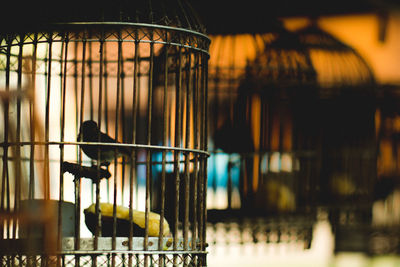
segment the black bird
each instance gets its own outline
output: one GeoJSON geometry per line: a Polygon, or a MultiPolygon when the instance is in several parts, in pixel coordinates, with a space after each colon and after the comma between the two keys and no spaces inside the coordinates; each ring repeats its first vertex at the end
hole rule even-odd
{"type": "MultiPolygon", "coordinates": [[[[115,150],[118,157],[124,155],[130,157],[131,155],[131,149],[126,147],[121,146],[99,145],[79,145],[85,154],[89,157],[94,160],[98,160],[98,154],[100,150],[100,165],[104,166],[108,166],[115,157],[115,150]]],[[[92,120],[88,120],[81,123],[80,131],[78,135],[78,142],[91,142],[114,143],[118,143],[117,141],[106,134],[101,132],[96,122],[92,120]]]]}

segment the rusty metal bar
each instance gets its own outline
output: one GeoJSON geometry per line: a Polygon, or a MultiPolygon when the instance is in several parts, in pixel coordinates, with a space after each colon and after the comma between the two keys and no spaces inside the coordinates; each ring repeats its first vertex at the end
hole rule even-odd
{"type": "MultiPolygon", "coordinates": [[[[150,34],[150,53],[149,72],[148,91],[147,114],[147,134],[146,139],[148,145],[151,145],[152,124],[153,94],[154,57],[154,52],[153,31],[150,34]]],[[[152,165],[151,160],[152,162],[152,153],[149,149],[146,152],[146,182],[145,205],[145,227],[144,246],[144,250],[148,250],[149,225],[149,217],[151,202],[150,198],[151,194],[151,190],[152,170],[151,172],[152,165]]],[[[146,254],[145,257],[144,266],[147,267],[148,265],[148,257],[146,254]]]]}
{"type": "MultiPolygon", "coordinates": [[[[102,80],[104,64],[104,55],[103,51],[104,47],[104,35],[103,31],[100,41],[99,39],[100,44],[99,51],[100,56],[99,65],[99,88],[98,111],[98,128],[101,129],[102,109],[102,98],[103,84],[102,80]]],[[[100,202],[100,182],[98,178],[95,184],[96,189],[95,195],[96,199],[95,208],[96,224],[94,242],[94,248],[97,249],[98,243],[98,237],[101,236],[101,225],[100,202]]],[[[100,149],[98,149],[97,165],[98,171],[100,168],[100,149]]],[[[98,139],[100,142],[100,136],[101,132],[99,130],[98,135],[98,139]]],[[[93,263],[96,264],[96,259],[95,257],[93,263]]]]}
{"type": "MultiPolygon", "coordinates": [[[[15,182],[14,207],[14,211],[16,214],[19,210],[19,203],[21,199],[21,148],[18,144],[14,150],[16,161],[14,166],[15,172],[15,182]]],[[[19,46],[18,57],[17,82],[17,90],[21,92],[22,82],[22,73],[23,57],[22,59],[23,51],[23,43],[24,35],[21,34],[18,46],[19,46]]],[[[21,139],[21,97],[17,97],[17,117],[15,137],[16,143],[20,143],[21,139]]],[[[16,240],[17,228],[17,219],[14,219],[12,229],[13,231],[12,238],[16,240]]]]}
{"type": "MultiPolygon", "coordinates": [[[[207,210],[206,206],[207,188],[207,158],[202,157],[200,164],[200,169],[203,173],[200,174],[201,187],[200,198],[200,225],[199,230],[201,246],[200,245],[201,250],[205,250],[206,246],[206,232],[207,210]]],[[[208,77],[208,63],[207,59],[203,57],[201,77],[203,91],[201,96],[200,96],[202,108],[201,109],[201,124],[200,131],[202,131],[201,137],[202,137],[200,148],[206,151],[208,150],[207,143],[207,134],[208,130],[207,119],[208,114],[207,109],[208,89],[207,91],[208,77]]]]}
{"type": "MultiPolygon", "coordinates": [[[[126,118],[125,93],[126,92],[125,87],[125,65],[124,67],[125,58],[121,56],[120,62],[121,66],[120,74],[119,73],[118,77],[120,76],[121,80],[121,119],[122,123],[121,127],[122,135],[122,142],[124,143],[128,143],[126,136],[126,122],[127,118],[126,118]]],[[[127,165],[126,155],[123,155],[122,159],[121,170],[121,192],[122,206],[126,206],[125,201],[125,188],[126,180],[125,182],[126,170],[126,163],[127,165]]],[[[123,41],[121,36],[121,38],[121,44],[123,41]]]]}
{"type": "MultiPolygon", "coordinates": [[[[94,73],[92,68],[93,66],[94,61],[92,57],[93,57],[93,42],[88,42],[89,46],[88,47],[88,58],[87,60],[88,64],[88,68],[89,88],[89,99],[90,99],[89,103],[90,119],[93,120],[94,118],[94,108],[93,103],[95,102],[93,94],[93,90],[94,84],[93,79],[94,73]]],[[[93,194],[92,197],[93,199],[93,194]]]]}
{"type": "MultiPolygon", "coordinates": [[[[163,96],[163,113],[162,111],[163,117],[163,131],[162,135],[163,141],[163,145],[166,146],[168,145],[168,137],[167,133],[168,127],[168,117],[167,113],[168,101],[168,87],[169,67],[167,63],[165,65],[164,73],[163,96]]],[[[162,166],[161,175],[160,198],[160,218],[165,218],[165,206],[166,176],[166,151],[162,151],[162,166]]],[[[162,239],[164,235],[164,223],[160,223],[160,228],[158,248],[161,252],[162,249],[162,239]]],[[[168,62],[169,56],[168,50],[172,47],[169,44],[165,46],[165,57],[164,59],[166,63],[168,62]]],[[[164,255],[159,255],[160,258],[159,263],[160,266],[163,266],[165,259],[164,255]]],[[[167,42],[168,36],[166,33],[165,38],[167,42]]]]}
{"type": "MultiPolygon", "coordinates": [[[[132,125],[133,129],[132,134],[132,143],[136,143],[136,119],[137,113],[136,115],[137,103],[137,94],[139,78],[138,79],[139,57],[139,43],[137,35],[138,35],[137,30],[135,33],[135,39],[136,41],[134,45],[134,61],[133,80],[132,113],[131,112],[132,120],[132,125]]],[[[134,201],[133,197],[135,186],[133,185],[137,184],[136,173],[136,168],[135,164],[136,158],[136,152],[133,148],[130,161],[130,168],[129,191],[129,232],[128,247],[131,251],[133,244],[133,211],[134,205],[133,201],[134,201]]],[[[132,255],[129,255],[128,260],[128,266],[132,266],[132,255]]]]}
{"type": "Polygon", "coordinates": [[[54,33],[50,32],[48,42],[48,58],[47,73],[44,74],[47,79],[46,87],[47,85],[46,92],[45,117],[45,144],[46,142],[44,153],[45,162],[44,169],[44,199],[50,199],[50,181],[49,150],[49,146],[47,143],[49,142],[50,120],[50,99],[51,91],[52,69],[52,62],[53,34],[54,33]]]}
{"type": "MultiPolygon", "coordinates": [[[[109,118],[108,114],[109,106],[108,95],[109,89],[108,91],[109,85],[109,81],[108,76],[109,78],[108,68],[109,59],[108,61],[108,55],[107,42],[103,47],[104,62],[103,69],[104,67],[103,74],[99,79],[104,79],[104,116],[105,132],[108,136],[109,134],[109,118]]],[[[106,185],[107,202],[110,202],[110,186],[111,180],[107,180],[106,185]]]]}
{"type": "MultiPolygon", "coordinates": [[[[199,138],[200,134],[198,122],[199,122],[199,116],[198,112],[199,105],[198,100],[200,92],[199,93],[200,87],[200,69],[199,71],[200,66],[199,59],[200,61],[199,53],[195,53],[195,69],[194,74],[195,78],[193,98],[193,109],[195,112],[193,115],[193,122],[194,128],[193,126],[194,144],[193,143],[194,149],[199,149],[199,138]]],[[[197,250],[196,245],[198,221],[198,191],[199,159],[198,154],[194,154],[194,160],[193,164],[194,168],[193,175],[193,191],[192,212],[193,216],[192,229],[192,250],[197,250]]]]}
{"type": "MultiPolygon", "coordinates": [[[[73,84],[75,103],[75,126],[77,130],[75,131],[79,132],[80,123],[79,110],[80,105],[79,104],[79,95],[78,88],[79,84],[78,75],[78,48],[80,43],[76,42],[71,42],[74,44],[73,49],[73,57],[70,61],[73,65],[74,72],[72,76],[73,78],[73,84]]],[[[79,160],[79,147],[76,151],[77,160],[79,160]]],[[[84,65],[84,59],[82,59],[82,65],[84,65]]],[[[84,43],[83,41],[82,44],[84,43]]]]}
{"type": "MultiPolygon", "coordinates": [[[[133,80],[132,115],[132,125],[133,129],[132,136],[132,143],[136,144],[136,126],[137,122],[136,117],[137,117],[138,101],[138,93],[139,87],[138,89],[139,78],[138,74],[139,64],[139,41],[135,41],[134,52],[135,58],[134,65],[133,80]]],[[[133,224],[133,204],[134,182],[138,183],[135,177],[136,177],[136,166],[134,166],[136,159],[136,150],[133,150],[132,153],[131,163],[130,184],[130,193],[129,208],[130,206],[129,215],[130,220],[129,241],[129,248],[132,249],[133,224]]],[[[138,40],[138,38],[135,39],[138,40]]],[[[136,34],[137,36],[137,31],[136,34]]]]}
{"type": "MultiPolygon", "coordinates": [[[[60,72],[60,77],[62,82],[61,89],[61,123],[60,128],[61,126],[60,138],[61,142],[64,142],[65,130],[65,111],[66,95],[67,77],[66,72],[67,74],[67,66],[68,50],[69,38],[67,33],[65,37],[64,47],[65,45],[64,52],[64,58],[63,63],[64,61],[63,71],[60,72]]],[[[62,244],[62,203],[64,200],[64,173],[62,164],[64,161],[64,146],[60,144],[60,175],[59,196],[58,215],[57,250],[61,250],[62,244]]],[[[57,266],[60,266],[60,259],[61,258],[57,257],[57,266]]],[[[62,65],[59,66],[62,68],[62,65]]]]}
{"type": "MultiPolygon", "coordinates": [[[[4,140],[5,144],[3,147],[3,165],[2,180],[1,203],[1,210],[10,213],[10,198],[9,194],[10,188],[9,181],[8,162],[7,157],[8,159],[8,152],[9,144],[8,146],[9,138],[9,129],[10,125],[9,120],[9,105],[8,101],[4,101],[4,140]]],[[[6,54],[6,92],[10,91],[9,90],[10,84],[10,67],[11,47],[12,39],[8,37],[8,44],[6,54]]],[[[10,238],[9,229],[9,220],[7,217],[6,222],[6,238],[8,239],[10,238]]],[[[1,229],[3,230],[0,234],[0,238],[3,239],[4,237],[4,229],[3,231],[4,224],[3,219],[0,221],[1,225],[1,229]]]]}
{"type": "MultiPolygon", "coordinates": [[[[176,121],[175,130],[175,147],[181,147],[182,123],[182,75],[182,60],[182,48],[180,45],[178,48],[178,69],[176,75],[177,75],[176,94],[176,107],[175,105],[176,112],[176,116],[175,123],[176,121]]],[[[180,159],[181,153],[175,150],[174,155],[174,166],[175,188],[175,209],[174,232],[173,249],[176,250],[178,245],[179,214],[180,188],[180,159]]],[[[177,257],[178,256],[174,255],[173,260],[174,264],[176,264],[177,257]]]]}
{"type": "MultiPolygon", "coordinates": [[[[184,175],[185,179],[184,198],[184,227],[183,231],[184,245],[184,250],[188,250],[188,243],[189,221],[189,208],[190,186],[191,181],[190,178],[191,174],[190,169],[190,157],[191,153],[185,153],[185,170],[184,175]]],[[[192,100],[192,79],[191,66],[192,68],[191,54],[188,54],[187,57],[188,62],[186,64],[186,77],[187,81],[186,86],[186,126],[185,147],[190,149],[191,130],[190,132],[191,124],[191,112],[192,104],[191,106],[192,100]]],[[[186,264],[186,258],[184,255],[185,261],[184,259],[184,264],[186,264]]]]}
{"type": "MultiPolygon", "coordinates": [[[[35,185],[34,187],[35,179],[34,171],[35,169],[34,161],[35,155],[35,146],[31,144],[30,149],[29,172],[29,182],[28,199],[33,199],[35,194],[35,185]]],[[[37,40],[38,36],[36,32],[34,35],[33,43],[32,60],[32,70],[31,85],[33,92],[36,92],[35,88],[36,84],[36,70],[37,48],[37,40]]],[[[35,122],[36,118],[35,113],[35,97],[32,97],[30,104],[30,142],[33,143],[35,142],[35,122]]],[[[35,93],[32,94],[35,95],[35,93]]]]}
{"type": "MultiPolygon", "coordinates": [[[[120,106],[121,88],[121,73],[122,51],[122,46],[121,33],[119,32],[118,50],[117,52],[118,56],[117,73],[116,102],[115,115],[115,138],[117,141],[119,130],[119,110],[120,106]]],[[[114,177],[113,208],[113,224],[112,245],[112,249],[115,250],[116,246],[117,219],[117,173],[118,167],[117,148],[115,148],[114,153],[114,177]]],[[[112,266],[115,267],[115,254],[112,254],[112,266]]],[[[106,113],[108,111],[106,108],[106,113]]]]}
{"type": "MultiPolygon", "coordinates": [[[[76,176],[74,180],[75,190],[75,241],[74,247],[76,251],[80,249],[80,236],[81,228],[80,230],[81,212],[80,214],[81,206],[81,180],[76,176]]],[[[86,66],[85,61],[86,63],[86,57],[87,43],[85,38],[82,43],[82,55],[81,78],[81,91],[80,100],[79,123],[78,125],[81,125],[83,121],[84,110],[85,104],[85,90],[86,66]]],[[[78,164],[81,165],[82,161],[82,151],[78,148],[78,164]]],[[[75,265],[79,267],[80,260],[78,256],[75,261],[75,265]]],[[[90,68],[90,64],[88,67],[90,68]]]]}

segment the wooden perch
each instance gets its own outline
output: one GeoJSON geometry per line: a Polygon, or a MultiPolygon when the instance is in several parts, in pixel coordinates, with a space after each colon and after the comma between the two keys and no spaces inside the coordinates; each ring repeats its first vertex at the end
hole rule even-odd
{"type": "Polygon", "coordinates": [[[107,170],[102,168],[99,169],[95,166],[90,167],[84,166],[82,166],[78,164],[67,162],[63,162],[63,172],[68,172],[72,174],[77,178],[86,177],[84,178],[89,178],[96,182],[98,180],[105,178],[107,179],[111,177],[111,173],[107,170]]]}

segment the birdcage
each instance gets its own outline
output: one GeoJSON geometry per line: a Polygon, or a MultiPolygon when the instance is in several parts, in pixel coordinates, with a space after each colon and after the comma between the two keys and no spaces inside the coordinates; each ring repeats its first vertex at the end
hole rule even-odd
{"type": "Polygon", "coordinates": [[[310,154],[305,148],[296,150],[294,143],[296,136],[305,126],[296,121],[298,127],[294,135],[295,119],[300,120],[301,116],[294,110],[301,111],[300,104],[313,89],[309,86],[315,84],[315,73],[306,49],[302,49],[296,35],[285,30],[280,22],[271,19],[270,24],[265,24],[265,32],[210,35],[212,40],[210,50],[211,54],[209,70],[209,115],[209,147],[210,155],[208,167],[208,221],[211,225],[209,242],[218,243],[250,243],[285,244],[294,248],[310,248],[313,226],[316,220],[315,210],[310,205],[313,194],[313,185],[309,167],[311,163],[310,154]],[[307,162],[298,167],[300,158],[307,162]],[[302,175],[310,179],[301,179],[302,175]]]}
{"type": "MultiPolygon", "coordinates": [[[[270,42],[276,38],[283,29],[281,25],[276,21],[272,21],[268,27],[272,28],[270,32],[262,33],[220,34],[209,35],[212,41],[210,48],[209,87],[209,113],[213,115],[209,121],[209,150],[211,154],[209,161],[212,166],[209,170],[209,199],[208,204],[209,208],[217,208],[218,205],[227,207],[228,209],[241,207],[239,201],[235,200],[234,191],[238,192],[238,181],[230,175],[226,176],[229,173],[223,170],[224,174],[218,173],[226,156],[231,157],[233,161],[236,156],[229,153],[234,152],[241,152],[239,146],[244,148],[250,144],[246,143],[237,143],[228,147],[224,147],[225,156],[220,152],[216,146],[215,133],[222,128],[224,123],[233,121],[234,104],[238,97],[238,92],[239,85],[245,74],[247,62],[254,59],[258,53],[264,49],[265,44],[270,42]],[[226,197],[222,201],[217,197],[219,186],[227,189],[226,197]]],[[[227,133],[221,139],[229,140],[235,132],[227,133]]],[[[228,158],[227,162],[232,162],[228,158]]]]}
{"type": "Polygon", "coordinates": [[[300,41],[308,50],[317,74],[319,100],[316,110],[320,132],[321,142],[319,188],[319,205],[326,207],[330,214],[330,221],[335,232],[336,242],[336,251],[365,250],[370,228],[372,213],[372,206],[377,175],[377,149],[375,123],[375,111],[377,107],[377,90],[373,72],[367,63],[355,49],[345,44],[327,32],[322,30],[315,22],[310,25],[297,31],[300,41]]]}
{"type": "Polygon", "coordinates": [[[74,1],[67,3],[64,10],[48,2],[48,11],[35,4],[30,16],[29,24],[13,25],[0,33],[0,87],[5,96],[1,105],[1,115],[4,120],[1,129],[1,182],[0,265],[18,266],[206,266],[206,223],[207,143],[207,82],[209,38],[204,34],[204,29],[187,1],[120,1],[111,4],[105,1],[81,3],[74,1]]]}

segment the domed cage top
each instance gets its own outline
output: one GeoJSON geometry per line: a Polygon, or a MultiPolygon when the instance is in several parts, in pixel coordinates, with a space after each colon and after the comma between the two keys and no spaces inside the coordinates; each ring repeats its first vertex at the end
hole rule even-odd
{"type": "MultiPolygon", "coordinates": [[[[101,19],[88,16],[82,23],[83,13],[75,12],[76,17],[65,19],[47,18],[50,24],[38,23],[26,31],[9,29],[0,34],[0,61],[1,115],[5,120],[1,131],[0,230],[1,262],[13,266],[41,266],[51,264],[66,266],[171,266],[206,266],[205,240],[207,163],[207,81],[209,40],[187,6],[187,2],[178,0],[168,6],[161,0],[152,3],[160,9],[130,6],[120,9],[119,18],[102,15],[101,19]],[[154,12],[144,19],[140,15],[154,12]]],[[[141,1],[148,4],[152,1],[141,1]]]]}
{"type": "Polygon", "coordinates": [[[319,27],[314,22],[309,26],[305,27],[296,31],[299,36],[300,43],[307,48],[309,52],[311,60],[317,73],[317,80],[321,97],[329,97],[335,95],[346,93],[346,89],[363,95],[368,94],[373,95],[376,93],[374,73],[369,65],[356,49],[344,43],[319,27]]]}

